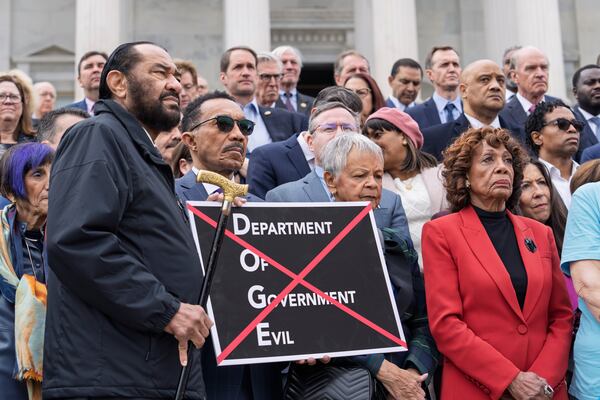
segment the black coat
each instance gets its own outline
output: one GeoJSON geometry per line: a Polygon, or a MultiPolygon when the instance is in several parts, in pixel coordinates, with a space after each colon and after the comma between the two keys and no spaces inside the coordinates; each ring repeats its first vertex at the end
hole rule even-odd
{"type": "MultiPolygon", "coordinates": [[[[184,212],[174,193],[172,174],[141,126],[124,108],[114,101],[101,101],[95,104],[96,117],[80,122],[67,132],[58,149],[51,176],[47,233],[49,271],[48,278],[48,310],[46,326],[44,372],[44,398],[103,397],[173,398],[180,370],[177,343],[173,336],[163,331],[178,309],[180,301],[191,303],[196,301],[201,286],[202,274],[199,259],[184,212]]],[[[186,399],[203,399],[205,395],[200,363],[192,364],[186,399]]]]}

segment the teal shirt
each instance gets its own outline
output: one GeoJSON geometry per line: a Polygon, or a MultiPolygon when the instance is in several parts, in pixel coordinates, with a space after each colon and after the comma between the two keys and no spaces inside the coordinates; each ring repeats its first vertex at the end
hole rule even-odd
{"type": "MultiPolygon", "coordinates": [[[[567,222],[563,247],[561,269],[570,276],[570,262],[582,260],[600,260],[600,182],[586,184],[578,189],[573,196],[567,222]]],[[[569,392],[579,400],[596,400],[600,398],[600,324],[590,312],[583,300],[579,298],[578,303],[582,313],[579,327],[574,346],[574,352],[575,370],[569,392]]]]}

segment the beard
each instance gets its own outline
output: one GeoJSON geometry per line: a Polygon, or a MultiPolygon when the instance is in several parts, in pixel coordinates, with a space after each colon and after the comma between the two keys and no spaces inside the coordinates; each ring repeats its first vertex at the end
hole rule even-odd
{"type": "Polygon", "coordinates": [[[133,77],[129,77],[130,85],[129,95],[132,101],[132,105],[130,111],[135,117],[139,121],[145,126],[150,129],[158,132],[169,131],[179,124],[180,120],[180,111],[179,107],[175,108],[168,108],[163,105],[162,100],[167,97],[171,96],[179,100],[178,92],[166,90],[161,93],[158,100],[151,98],[143,88],[143,84],[133,77]]]}

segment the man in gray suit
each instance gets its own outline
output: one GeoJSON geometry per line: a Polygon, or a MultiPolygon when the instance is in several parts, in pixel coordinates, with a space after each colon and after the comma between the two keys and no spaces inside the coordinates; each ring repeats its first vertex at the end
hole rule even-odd
{"type": "MultiPolygon", "coordinates": [[[[359,122],[358,115],[339,102],[331,102],[317,107],[311,116],[309,123],[309,134],[307,138],[307,142],[315,157],[315,168],[302,179],[282,185],[267,192],[265,200],[269,202],[327,202],[333,200],[324,180],[324,173],[321,163],[323,150],[329,142],[340,134],[349,133],[355,133],[359,131],[359,122]]],[[[378,228],[390,228],[396,230],[402,238],[410,239],[406,217],[402,205],[400,197],[393,192],[383,189],[379,206],[374,212],[378,228]]]]}

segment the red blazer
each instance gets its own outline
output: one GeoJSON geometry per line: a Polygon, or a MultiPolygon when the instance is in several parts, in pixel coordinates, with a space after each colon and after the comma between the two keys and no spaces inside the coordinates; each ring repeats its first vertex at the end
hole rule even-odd
{"type": "Polygon", "coordinates": [[[427,223],[423,228],[422,238],[426,295],[430,328],[439,350],[444,356],[441,399],[499,399],[520,371],[531,371],[546,379],[556,390],[554,399],[567,399],[565,377],[571,340],[572,314],[556,247],[551,229],[537,221],[508,213],[514,228],[522,259],[527,273],[528,283],[524,306],[521,310],[508,273],[473,208],[469,206],[462,210],[427,223]],[[537,247],[536,251],[529,251],[524,239],[532,239],[537,247]]]}

